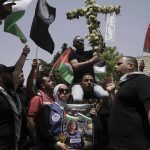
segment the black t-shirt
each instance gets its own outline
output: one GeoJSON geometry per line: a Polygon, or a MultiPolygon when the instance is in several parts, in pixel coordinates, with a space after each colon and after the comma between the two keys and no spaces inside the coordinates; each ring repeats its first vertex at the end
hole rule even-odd
{"type": "Polygon", "coordinates": [[[7,145],[13,144],[14,142],[15,134],[14,121],[13,112],[11,108],[11,106],[2,93],[0,91],[0,144],[3,141],[7,143],[9,144],[7,145]]]}
{"type": "MultiPolygon", "coordinates": [[[[68,60],[69,58],[69,62],[75,59],[79,60],[77,61],[79,62],[83,62],[88,60],[92,58],[93,56],[93,52],[92,50],[88,51],[83,51],[82,53],[78,53],[74,50],[72,50],[69,55],[68,60]]],[[[79,83],[84,74],[89,73],[94,77],[94,75],[93,64],[90,64],[85,67],[79,70],[73,70],[74,74],[74,79],[73,83],[79,83]]]]}
{"type": "Polygon", "coordinates": [[[148,150],[150,146],[150,128],[148,122],[148,117],[146,111],[144,107],[144,101],[148,99],[149,101],[150,99],[150,77],[140,74],[142,75],[138,75],[134,78],[123,83],[116,94],[115,102],[111,110],[110,117],[110,147],[113,148],[125,148],[129,150],[148,150]]]}

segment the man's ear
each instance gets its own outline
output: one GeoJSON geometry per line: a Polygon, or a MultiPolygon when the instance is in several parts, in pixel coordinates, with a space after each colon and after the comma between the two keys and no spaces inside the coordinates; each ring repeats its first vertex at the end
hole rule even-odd
{"type": "Polygon", "coordinates": [[[45,89],[45,84],[43,82],[41,85],[42,90],[43,89],[45,89]]]}
{"type": "Polygon", "coordinates": [[[129,62],[128,67],[130,70],[134,69],[134,66],[131,62],[130,64],[129,62]]]}

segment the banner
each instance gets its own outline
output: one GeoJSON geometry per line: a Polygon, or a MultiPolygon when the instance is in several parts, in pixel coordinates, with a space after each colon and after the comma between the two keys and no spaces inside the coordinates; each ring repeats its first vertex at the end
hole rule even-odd
{"type": "Polygon", "coordinates": [[[93,141],[93,126],[92,119],[90,115],[90,111],[92,107],[93,109],[93,104],[68,104],[65,106],[64,113],[63,128],[63,132],[67,137],[65,141],[65,142],[70,148],[70,150],[84,150],[82,149],[90,150],[92,149],[93,141]]]}
{"type": "Polygon", "coordinates": [[[116,17],[116,13],[114,12],[110,13],[108,13],[106,17],[106,22],[105,37],[105,41],[114,41],[115,37],[115,29],[116,17]]]}
{"type": "Polygon", "coordinates": [[[143,51],[149,53],[150,53],[150,24],[149,24],[146,35],[144,45],[143,51]]]}

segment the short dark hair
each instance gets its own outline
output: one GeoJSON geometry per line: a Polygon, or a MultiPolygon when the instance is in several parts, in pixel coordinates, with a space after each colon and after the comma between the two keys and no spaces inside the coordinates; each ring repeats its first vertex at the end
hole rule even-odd
{"type": "Polygon", "coordinates": [[[131,62],[134,66],[136,72],[138,69],[138,62],[136,58],[131,56],[124,56],[127,60],[127,62],[131,62]]]}
{"type": "Polygon", "coordinates": [[[76,130],[78,130],[78,123],[74,120],[69,120],[68,124],[67,125],[67,129],[69,132],[71,124],[74,122],[76,125],[76,130]]]}
{"type": "Polygon", "coordinates": [[[84,76],[88,75],[93,77],[93,79],[94,79],[93,75],[90,73],[85,73],[84,75],[83,73],[82,79],[80,80],[82,80],[84,76]]]}
{"type": "Polygon", "coordinates": [[[45,82],[43,78],[43,76],[39,76],[36,81],[36,85],[38,89],[41,89],[42,88],[42,84],[45,82]]]}
{"type": "Polygon", "coordinates": [[[73,40],[73,46],[77,45],[76,44],[77,38],[79,37],[80,39],[80,36],[75,36],[73,40]]]}
{"type": "Polygon", "coordinates": [[[8,67],[2,64],[0,64],[0,73],[12,73],[13,72],[15,67],[13,66],[8,67]]]}

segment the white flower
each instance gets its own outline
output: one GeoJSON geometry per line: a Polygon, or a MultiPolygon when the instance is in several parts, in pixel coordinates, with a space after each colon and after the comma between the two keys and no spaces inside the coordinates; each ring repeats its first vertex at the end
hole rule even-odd
{"type": "Polygon", "coordinates": [[[86,7],[84,8],[76,9],[67,13],[67,19],[70,19],[79,18],[77,17],[86,15],[84,16],[88,19],[87,20],[88,27],[90,34],[87,34],[86,37],[89,41],[90,44],[96,51],[101,49],[103,44],[103,38],[101,34],[98,29],[99,27],[99,21],[97,21],[97,15],[98,13],[102,13],[104,14],[109,13],[115,11],[117,15],[120,11],[120,7],[119,5],[113,6],[102,6],[95,4],[95,0],[85,0],[86,7]]]}

